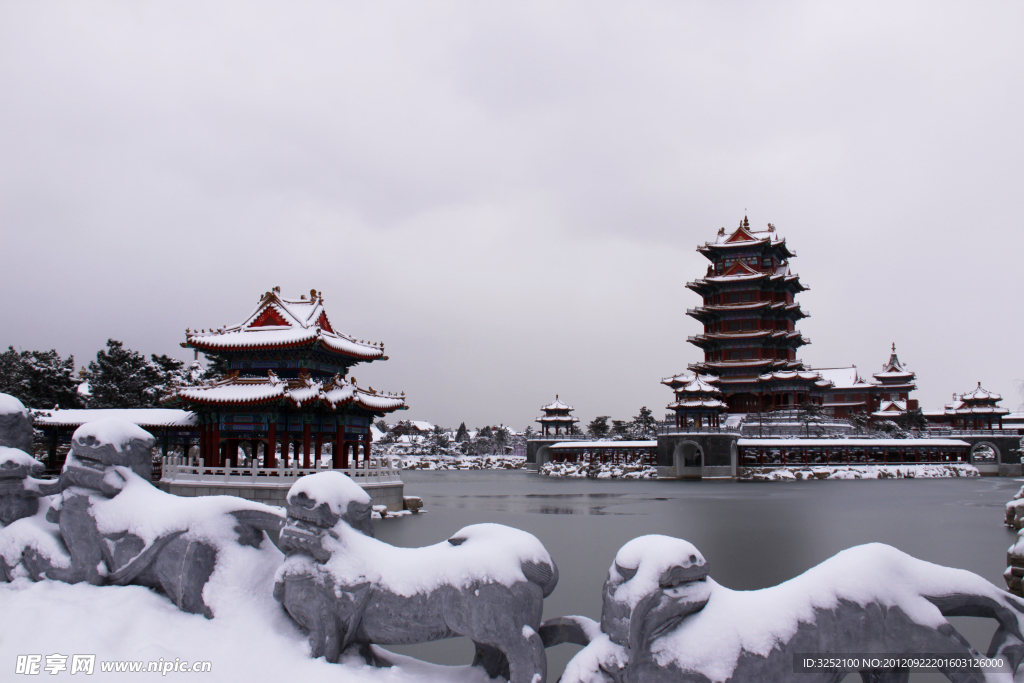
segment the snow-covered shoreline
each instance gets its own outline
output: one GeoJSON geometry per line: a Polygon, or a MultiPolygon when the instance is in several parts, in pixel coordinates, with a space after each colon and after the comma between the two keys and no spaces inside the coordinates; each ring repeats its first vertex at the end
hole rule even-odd
{"type": "Polygon", "coordinates": [[[540,474],[552,477],[588,478],[605,479],[623,478],[632,479],[652,479],[657,478],[657,468],[633,464],[616,464],[608,463],[591,465],[587,462],[548,462],[541,467],[540,474]]]}
{"type": "Polygon", "coordinates": [[[789,481],[819,479],[859,479],[979,477],[980,473],[974,465],[966,464],[950,464],[948,465],[888,465],[856,466],[784,467],[760,468],[741,468],[737,476],[737,481],[789,481]]]}
{"type": "Polygon", "coordinates": [[[526,460],[524,456],[495,455],[463,456],[429,455],[409,455],[401,457],[403,470],[516,470],[525,468],[526,460]]]}

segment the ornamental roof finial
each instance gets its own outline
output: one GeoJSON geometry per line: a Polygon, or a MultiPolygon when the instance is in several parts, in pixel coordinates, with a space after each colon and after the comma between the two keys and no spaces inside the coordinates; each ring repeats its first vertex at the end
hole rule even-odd
{"type": "Polygon", "coordinates": [[[749,228],[749,222],[747,216],[745,215],[743,222],[743,227],[745,228],[749,228]]]}

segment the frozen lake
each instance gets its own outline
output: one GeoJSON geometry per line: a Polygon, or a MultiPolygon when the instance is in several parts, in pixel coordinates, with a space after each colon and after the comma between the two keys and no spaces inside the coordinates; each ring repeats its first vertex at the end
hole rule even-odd
{"type": "MultiPolygon", "coordinates": [[[[793,577],[848,547],[870,542],[884,542],[925,561],[974,571],[1002,589],[1007,549],[1017,534],[1002,525],[1003,507],[1021,485],[1020,479],[1000,478],[778,482],[767,483],[553,479],[520,471],[405,471],[406,495],[422,496],[428,514],[375,522],[377,537],[398,546],[420,546],[441,542],[463,526],[483,522],[501,523],[531,532],[543,542],[561,571],[559,585],[545,603],[544,619],[576,613],[600,619],[601,587],[614,554],[626,541],[649,532],[678,537],[694,543],[708,561],[712,578],[732,589],[756,589],[774,585],[793,577]]],[[[472,645],[466,638],[391,649],[439,664],[465,664],[472,660],[472,645]]],[[[981,620],[954,617],[953,624],[983,653],[995,626],[981,620]]],[[[549,680],[553,683],[579,647],[565,644],[548,650],[549,680]]],[[[946,681],[939,674],[912,674],[911,681],[946,681]]]]}

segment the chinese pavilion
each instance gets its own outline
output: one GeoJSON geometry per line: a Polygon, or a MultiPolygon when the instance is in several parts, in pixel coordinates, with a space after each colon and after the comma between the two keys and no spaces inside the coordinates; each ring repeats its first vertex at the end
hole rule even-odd
{"type": "Polygon", "coordinates": [[[772,224],[762,231],[752,230],[746,216],[735,231],[727,234],[723,227],[714,242],[708,242],[697,248],[710,262],[706,276],[685,285],[703,298],[702,305],[686,312],[704,325],[703,333],[687,339],[704,351],[705,361],[688,366],[696,374],[716,376],[729,412],[737,413],[792,408],[804,402],[822,402],[824,388],[830,384],[817,373],[806,369],[796,357],[796,349],[810,342],[796,330],[796,322],[807,315],[794,300],[797,294],[807,289],[790,270],[789,259],[796,255],[777,234],[772,224]]]}
{"type": "Polygon", "coordinates": [[[560,401],[557,394],[555,401],[540,408],[545,414],[535,421],[541,423],[543,436],[552,435],[571,434],[574,424],[579,423],[578,419],[570,415],[574,408],[560,401]]]}
{"type": "Polygon", "coordinates": [[[660,382],[670,387],[675,395],[675,401],[666,407],[675,412],[676,427],[680,428],[687,427],[690,422],[699,432],[703,427],[714,428],[719,427],[719,417],[727,408],[721,391],[716,385],[719,381],[717,377],[706,375],[702,376],[685,373],[664,379],[660,382]]]}
{"type": "Polygon", "coordinates": [[[926,412],[925,415],[931,426],[964,430],[993,429],[1002,429],[1002,418],[1011,411],[997,405],[1002,399],[1001,395],[983,389],[979,381],[977,388],[968,393],[953,396],[953,401],[945,406],[943,411],[926,412]]]}
{"type": "Polygon", "coordinates": [[[405,396],[360,387],[348,371],[358,363],[386,360],[383,343],[370,343],[336,332],[326,313],[322,294],[315,290],[297,300],[282,299],[279,287],[261,296],[258,307],[239,325],[206,331],[186,330],[186,341],[181,346],[194,349],[222,362],[229,370],[223,378],[200,386],[179,388],[166,402],[196,412],[200,425],[200,455],[207,466],[218,467],[229,461],[236,467],[239,447],[244,441],[250,444],[254,461],[262,443],[265,467],[276,467],[278,444],[285,465],[291,452],[294,463],[310,468],[312,456],[319,460],[324,443],[331,443],[334,468],[358,466],[360,449],[365,463],[370,459],[372,419],[394,411],[406,409],[405,396]]]}

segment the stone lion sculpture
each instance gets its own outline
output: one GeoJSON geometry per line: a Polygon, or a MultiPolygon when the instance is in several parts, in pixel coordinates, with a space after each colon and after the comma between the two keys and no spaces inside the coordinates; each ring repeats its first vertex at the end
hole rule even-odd
{"type": "Polygon", "coordinates": [[[59,493],[59,481],[40,478],[44,468],[43,464],[21,450],[0,445],[0,580],[9,581],[20,576],[29,576],[22,563],[25,548],[33,548],[36,553],[41,553],[56,558],[63,557],[62,544],[59,538],[59,530],[56,525],[46,521],[45,514],[55,494],[59,493]]]}
{"type": "Polygon", "coordinates": [[[539,630],[544,598],[554,589],[558,576],[556,566],[539,540],[525,532],[492,523],[468,526],[439,544],[421,548],[398,548],[372,538],[370,496],[341,472],[324,472],[301,478],[289,491],[287,499],[288,520],[279,541],[287,557],[277,575],[274,594],[294,620],[308,631],[313,656],[335,662],[350,645],[380,666],[388,663],[371,644],[386,645],[424,642],[463,635],[473,640],[477,647],[474,664],[483,667],[490,676],[505,675],[511,683],[543,683],[546,678],[546,657],[539,630]]]}
{"type": "MultiPolygon", "coordinates": [[[[601,625],[579,616],[563,620],[563,639],[587,644],[568,664],[562,683],[662,683],[726,681],[839,681],[847,674],[834,670],[794,673],[795,653],[822,654],[877,653],[914,655],[924,653],[969,658],[981,656],[945,619],[951,615],[993,618],[999,623],[987,654],[1008,661],[1008,677],[1016,670],[1024,653],[1021,625],[1024,603],[973,573],[920,561],[884,544],[871,544],[848,549],[784,584],[756,591],[732,591],[714,582],[708,575],[708,564],[692,543],[664,536],[643,536],[625,544],[617,554],[605,580],[601,625]]],[[[907,670],[861,670],[863,681],[890,683],[909,680],[907,670]]],[[[977,671],[941,670],[950,681],[981,681],[987,678],[977,671]]]]}
{"type": "MultiPolygon", "coordinates": [[[[213,617],[213,612],[203,593],[223,554],[243,545],[259,550],[266,530],[278,530],[283,524],[283,515],[275,508],[229,496],[182,498],[159,491],[150,481],[153,436],[133,424],[113,417],[85,424],[76,431],[59,483],[61,495],[47,512],[47,519],[58,526],[63,551],[40,552],[37,547],[25,547],[21,561],[32,579],[50,578],[71,583],[142,585],[164,592],[181,610],[213,617]]],[[[244,568],[244,562],[236,562],[232,570],[244,568]]],[[[269,552],[278,553],[268,542],[269,552]]]]}

